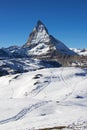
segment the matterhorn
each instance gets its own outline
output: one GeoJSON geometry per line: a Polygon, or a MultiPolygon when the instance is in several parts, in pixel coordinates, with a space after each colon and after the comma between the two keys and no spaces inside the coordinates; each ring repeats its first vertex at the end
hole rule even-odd
{"type": "Polygon", "coordinates": [[[37,23],[36,28],[35,26],[32,32],[31,32],[28,39],[26,43],[23,47],[26,48],[27,46],[29,50],[28,53],[29,55],[34,56],[32,55],[40,56],[40,57],[45,55],[46,56],[50,57],[51,56],[56,54],[57,56],[58,54],[65,55],[75,55],[75,53],[69,49],[66,45],[63,45],[65,44],[55,38],[51,35],[49,33],[47,29],[43,23],[39,20],[37,23]]]}

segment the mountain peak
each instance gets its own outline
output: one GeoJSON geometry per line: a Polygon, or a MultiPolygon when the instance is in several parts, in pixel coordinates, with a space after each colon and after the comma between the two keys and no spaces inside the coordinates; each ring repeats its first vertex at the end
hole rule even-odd
{"type": "Polygon", "coordinates": [[[40,20],[38,20],[37,23],[37,25],[44,25],[42,21],[40,20]]]}
{"type": "Polygon", "coordinates": [[[35,26],[34,31],[36,29],[38,33],[39,32],[41,32],[45,31],[48,35],[48,30],[47,29],[43,23],[42,21],[38,20],[37,23],[36,27],[35,26]]]}
{"type": "Polygon", "coordinates": [[[32,45],[36,45],[36,44],[48,42],[50,39],[49,38],[49,34],[47,29],[43,23],[39,20],[38,19],[37,24],[34,28],[32,32],[30,34],[27,42],[24,46],[24,47],[28,47],[32,45]]]}

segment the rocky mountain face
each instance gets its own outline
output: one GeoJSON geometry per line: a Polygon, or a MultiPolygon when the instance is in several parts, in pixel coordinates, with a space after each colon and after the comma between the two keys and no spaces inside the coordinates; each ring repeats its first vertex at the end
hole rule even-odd
{"type": "Polygon", "coordinates": [[[63,43],[55,38],[51,35],[49,33],[47,29],[44,24],[40,21],[38,21],[36,26],[30,34],[28,39],[26,43],[21,47],[16,46],[12,46],[7,48],[1,48],[0,51],[0,75],[3,75],[11,73],[22,73],[28,71],[49,67],[70,66],[77,66],[78,64],[78,60],[80,63],[80,57],[79,59],[77,53],[72,50],[71,50],[63,43]]]}
{"type": "Polygon", "coordinates": [[[38,21],[36,26],[30,34],[27,42],[24,46],[25,47],[29,47],[31,45],[36,45],[40,43],[44,43],[49,42],[49,35],[48,31],[45,26],[41,21],[38,21]]]}
{"type": "Polygon", "coordinates": [[[60,41],[58,40],[48,33],[48,31],[44,24],[40,21],[38,21],[36,26],[30,34],[28,39],[26,43],[23,47],[26,48],[27,46],[28,50],[28,55],[42,56],[42,58],[45,54],[47,56],[48,54],[49,56],[54,54],[55,52],[62,55],[76,55],[76,53],[72,51],[65,45],[60,41]]]}

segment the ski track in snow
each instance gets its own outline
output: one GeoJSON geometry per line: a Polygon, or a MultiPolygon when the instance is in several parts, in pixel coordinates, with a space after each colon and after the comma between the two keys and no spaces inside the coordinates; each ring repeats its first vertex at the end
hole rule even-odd
{"type": "MultiPolygon", "coordinates": [[[[63,97],[60,101],[60,102],[64,101],[63,102],[67,99],[71,97],[69,96],[72,96],[77,88],[79,87],[80,83],[82,83],[85,79],[86,81],[87,77],[86,76],[79,81],[79,80],[76,81],[71,84],[70,82],[69,84],[69,81],[65,79],[65,77],[63,73],[64,73],[64,68],[65,67],[61,68],[61,70],[59,74],[56,78],[57,80],[58,76],[64,85],[65,88],[66,86],[67,91],[70,85],[71,87],[71,91],[63,97]]],[[[86,75],[87,75],[87,74],[86,73],[86,75]]],[[[52,78],[52,77],[51,76],[51,78],[52,78]]],[[[53,80],[52,79],[52,81],[53,81],[53,80]]]]}
{"type": "Polygon", "coordinates": [[[32,93],[34,97],[35,96],[37,95],[44,89],[51,83],[51,79],[50,76],[48,80],[44,79],[44,82],[41,83],[41,81],[38,86],[31,91],[31,95],[32,93]]]}
{"type": "Polygon", "coordinates": [[[56,80],[61,80],[64,85],[64,87],[67,91],[70,85],[71,86],[71,91],[67,94],[60,100],[61,102],[67,99],[74,94],[74,92],[80,83],[86,79],[87,77],[83,78],[78,82],[79,81],[76,81],[71,84],[69,83],[70,82],[66,80],[64,74],[63,75],[64,69],[65,68],[61,68],[59,75],[58,73],[56,77],[55,75],[52,71],[51,73],[51,76],[47,77],[44,77],[44,82],[45,80],[49,81],[45,83],[40,83],[36,88],[32,90],[31,94],[33,94],[33,96],[37,96],[42,90],[43,92],[43,88],[44,89],[47,87],[49,87],[47,86],[53,82],[58,81],[56,80]]]}
{"type": "Polygon", "coordinates": [[[44,81],[42,82],[39,81],[39,85],[35,88],[32,90],[31,95],[32,93],[34,97],[35,96],[37,95],[50,84],[53,82],[57,81],[57,80],[61,81],[60,80],[64,83],[64,86],[69,84],[66,82],[62,73],[63,73],[63,68],[62,68],[59,74],[56,76],[55,75],[52,71],[51,74],[51,76],[45,77],[44,76],[44,81]]]}
{"type": "Polygon", "coordinates": [[[16,121],[21,119],[24,118],[25,115],[30,112],[40,107],[45,105],[50,102],[52,101],[44,101],[42,102],[41,102],[34,104],[27,108],[22,109],[19,113],[14,116],[7,119],[3,120],[0,121],[0,125],[11,122],[12,121],[16,121]]]}

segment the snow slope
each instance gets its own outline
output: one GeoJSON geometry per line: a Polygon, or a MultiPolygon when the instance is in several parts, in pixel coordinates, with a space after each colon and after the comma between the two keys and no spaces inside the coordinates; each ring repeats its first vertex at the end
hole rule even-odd
{"type": "Polygon", "coordinates": [[[43,69],[25,73],[21,74],[11,75],[0,77],[0,130],[24,130],[35,129],[51,127],[58,126],[67,126],[76,130],[87,130],[87,69],[73,68],[69,67],[65,68],[61,67],[62,68],[55,68],[43,69]]]}

